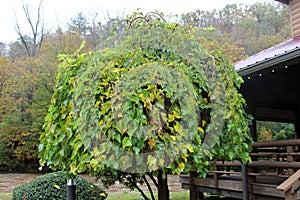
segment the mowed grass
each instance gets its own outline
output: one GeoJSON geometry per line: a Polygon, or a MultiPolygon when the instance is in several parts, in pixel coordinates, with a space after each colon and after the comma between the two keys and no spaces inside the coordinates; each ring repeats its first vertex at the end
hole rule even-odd
{"type": "MultiPolygon", "coordinates": [[[[142,197],[140,194],[136,193],[121,193],[119,194],[109,194],[107,200],[135,200],[142,197]]],[[[183,191],[181,192],[171,192],[170,196],[171,200],[189,200],[189,192],[187,191],[183,191]]],[[[0,193],[0,200],[11,200],[12,198],[12,194],[10,193],[0,193]]],[[[150,194],[147,195],[150,197],[150,194]]],[[[155,195],[157,195],[156,193],[155,195]]]]}
{"type": "Polygon", "coordinates": [[[11,200],[12,198],[12,194],[10,193],[1,193],[0,191],[0,200],[11,200]]]}
{"type": "MultiPolygon", "coordinates": [[[[107,200],[121,200],[119,199],[126,200],[137,200],[139,198],[143,199],[141,194],[135,193],[121,193],[119,194],[109,194],[107,200]]],[[[173,200],[189,200],[189,191],[183,191],[181,192],[171,192],[170,195],[170,199],[173,200]]],[[[150,195],[151,194],[147,193],[147,196],[151,199],[150,195]]],[[[155,192],[155,196],[157,200],[157,195],[155,192]]]]}

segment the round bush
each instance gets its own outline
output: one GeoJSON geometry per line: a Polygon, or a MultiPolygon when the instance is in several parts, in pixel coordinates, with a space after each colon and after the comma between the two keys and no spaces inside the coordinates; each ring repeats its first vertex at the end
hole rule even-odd
{"type": "MultiPolygon", "coordinates": [[[[67,191],[66,180],[67,178],[64,172],[53,172],[55,173],[50,173],[39,177],[35,179],[30,182],[17,187],[13,191],[12,200],[63,200],[67,199],[67,191]]],[[[91,183],[87,180],[81,177],[76,177],[76,198],[79,200],[102,200],[106,199],[107,195],[104,191],[97,186],[91,183]]]]}

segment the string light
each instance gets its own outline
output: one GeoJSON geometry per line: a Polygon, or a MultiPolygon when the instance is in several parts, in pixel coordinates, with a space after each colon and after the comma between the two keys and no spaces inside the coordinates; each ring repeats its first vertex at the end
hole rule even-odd
{"type": "MultiPolygon", "coordinates": [[[[261,73],[259,73],[258,76],[261,77],[264,75],[261,73]]],[[[289,67],[286,65],[285,64],[284,69],[287,69],[289,67]]],[[[271,72],[274,73],[275,71],[275,69],[272,69],[271,72]]],[[[251,78],[251,76],[248,76],[247,79],[250,80],[251,78]]]]}

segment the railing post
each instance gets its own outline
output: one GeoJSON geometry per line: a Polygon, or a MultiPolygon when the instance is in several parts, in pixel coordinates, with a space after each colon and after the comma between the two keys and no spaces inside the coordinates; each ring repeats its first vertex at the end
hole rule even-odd
{"type": "Polygon", "coordinates": [[[213,173],[214,184],[214,188],[216,188],[217,190],[218,186],[218,181],[219,177],[217,173],[213,173]]]}
{"type": "Polygon", "coordinates": [[[249,199],[248,188],[248,181],[247,172],[247,168],[246,164],[242,164],[242,180],[243,196],[243,200],[247,200],[249,199]]]}
{"type": "MultiPolygon", "coordinates": [[[[294,147],[292,146],[287,146],[287,153],[293,153],[294,151],[294,147]]],[[[293,162],[294,161],[294,157],[292,155],[288,155],[287,157],[287,161],[289,162],[293,162]]],[[[294,174],[294,169],[289,168],[288,170],[288,174],[290,175],[294,174]]]]}
{"type": "Polygon", "coordinates": [[[203,198],[203,194],[197,191],[197,186],[196,188],[194,180],[197,176],[197,172],[191,171],[193,172],[190,172],[189,180],[190,194],[190,200],[199,200],[203,198]]]}

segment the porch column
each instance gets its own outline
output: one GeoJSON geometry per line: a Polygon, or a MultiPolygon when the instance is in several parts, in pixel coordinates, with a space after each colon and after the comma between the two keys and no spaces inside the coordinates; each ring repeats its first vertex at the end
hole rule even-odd
{"type": "Polygon", "coordinates": [[[300,101],[299,103],[300,99],[300,98],[297,98],[297,102],[298,102],[295,113],[296,118],[295,116],[295,128],[296,136],[295,134],[296,139],[300,139],[300,101]]]}
{"type": "MultiPolygon", "coordinates": [[[[253,176],[247,176],[246,172],[247,173],[255,172],[255,170],[247,165],[244,167],[243,173],[244,171],[244,175],[243,179],[246,180],[248,180],[243,184],[248,184],[243,186],[246,187],[247,187],[247,192],[243,192],[243,199],[250,200],[255,200],[255,197],[253,193],[252,192],[252,183],[255,182],[255,177],[253,176]]],[[[253,119],[252,124],[248,127],[250,128],[250,132],[252,136],[254,142],[257,142],[257,134],[256,119],[255,104],[252,98],[246,98],[248,99],[247,104],[248,107],[247,112],[252,115],[253,119]]],[[[256,153],[256,148],[253,148],[252,152],[256,153]]],[[[258,159],[254,157],[253,160],[254,160],[258,159]]]]}

